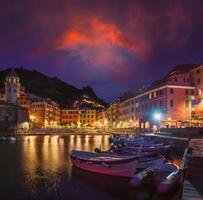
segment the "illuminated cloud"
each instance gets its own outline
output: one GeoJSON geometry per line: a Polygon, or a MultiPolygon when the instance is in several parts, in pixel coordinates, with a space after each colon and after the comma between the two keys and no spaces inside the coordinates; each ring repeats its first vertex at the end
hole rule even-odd
{"type": "Polygon", "coordinates": [[[103,21],[97,18],[95,18],[85,21],[78,28],[78,25],[72,27],[65,32],[60,40],[58,44],[58,48],[60,49],[78,51],[81,58],[95,65],[104,65],[111,64],[115,62],[122,62],[122,56],[119,52],[119,48],[124,48],[135,53],[139,57],[148,52],[148,46],[141,40],[137,40],[136,43],[132,43],[125,35],[125,33],[114,24],[103,21]]]}
{"type": "MultiPolygon", "coordinates": [[[[202,40],[203,28],[202,8],[203,4],[202,0],[187,1],[183,0],[166,1],[160,0],[126,0],[122,1],[118,0],[103,0],[99,1],[91,0],[86,1],[82,0],[43,0],[27,1],[22,4],[17,1],[12,1],[2,0],[0,7],[1,18],[0,19],[0,65],[2,68],[12,65],[17,65],[37,69],[53,76],[57,76],[80,87],[86,84],[93,83],[92,87],[100,85],[98,91],[101,92],[102,88],[107,92],[110,84],[114,88],[116,92],[135,87],[149,82],[167,73],[172,66],[180,63],[195,62],[202,62],[203,41],[202,40]]],[[[112,91],[104,97],[108,98],[112,95],[112,91]]]]}

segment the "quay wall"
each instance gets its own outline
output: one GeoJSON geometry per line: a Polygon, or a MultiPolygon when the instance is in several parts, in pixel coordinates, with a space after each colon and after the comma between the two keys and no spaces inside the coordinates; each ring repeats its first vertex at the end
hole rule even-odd
{"type": "Polygon", "coordinates": [[[160,134],[165,135],[169,135],[175,137],[183,137],[198,138],[203,137],[203,128],[193,127],[195,128],[191,127],[187,127],[189,128],[161,128],[160,130],[160,134]]]}
{"type": "Polygon", "coordinates": [[[97,135],[106,134],[110,134],[109,131],[105,130],[101,130],[86,128],[79,128],[75,129],[69,128],[59,128],[55,129],[53,128],[51,129],[38,129],[22,130],[18,130],[18,135],[70,135],[75,134],[79,135],[88,134],[97,135]]]}
{"type": "Polygon", "coordinates": [[[3,121],[5,122],[0,122],[0,136],[14,135],[16,132],[16,123],[14,122],[9,122],[3,121]]]}

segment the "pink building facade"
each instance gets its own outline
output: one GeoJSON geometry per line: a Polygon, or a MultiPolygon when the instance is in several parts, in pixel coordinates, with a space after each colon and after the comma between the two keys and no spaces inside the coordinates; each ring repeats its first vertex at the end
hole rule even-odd
{"type": "Polygon", "coordinates": [[[202,101],[202,84],[201,79],[203,76],[203,68],[189,65],[181,65],[175,67],[168,75],[161,80],[155,82],[151,86],[137,94],[135,96],[120,103],[120,121],[119,125],[122,127],[139,127],[146,128],[151,127],[155,124],[161,124],[167,126],[183,126],[190,122],[191,122],[200,118],[203,110],[202,101]],[[200,71],[196,71],[200,68],[200,71]]]}

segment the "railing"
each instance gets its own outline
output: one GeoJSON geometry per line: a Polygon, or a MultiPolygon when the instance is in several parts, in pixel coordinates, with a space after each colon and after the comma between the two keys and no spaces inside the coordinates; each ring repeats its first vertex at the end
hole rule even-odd
{"type": "Polygon", "coordinates": [[[179,168],[182,172],[182,177],[180,182],[181,186],[181,195],[180,193],[181,197],[182,200],[184,185],[184,181],[187,174],[187,156],[189,148],[189,138],[188,141],[188,146],[185,150],[183,155],[181,164],[179,168]]]}
{"type": "Polygon", "coordinates": [[[188,147],[187,147],[184,152],[182,159],[181,165],[180,166],[180,170],[185,170],[187,167],[187,157],[188,151],[188,147]]]}

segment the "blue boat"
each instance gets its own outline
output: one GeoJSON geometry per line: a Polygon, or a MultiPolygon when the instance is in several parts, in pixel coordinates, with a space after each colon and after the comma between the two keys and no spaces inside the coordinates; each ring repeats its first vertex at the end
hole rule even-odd
{"type": "Polygon", "coordinates": [[[130,183],[131,187],[135,188],[140,186],[144,184],[149,184],[155,187],[158,192],[161,193],[166,193],[170,191],[177,185],[180,183],[183,176],[183,172],[181,171],[177,165],[170,163],[164,163],[162,164],[153,166],[146,169],[137,174],[131,179],[130,183]]]}

